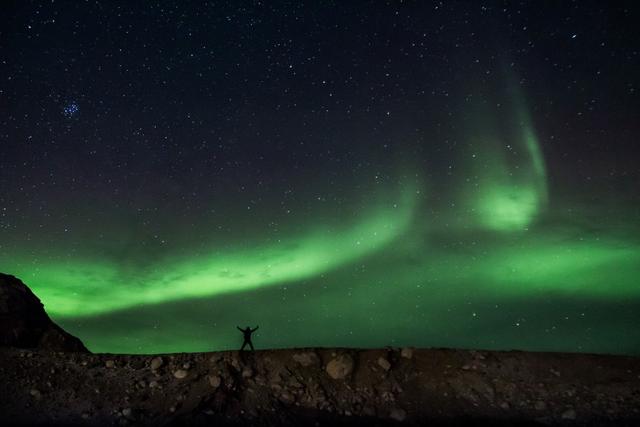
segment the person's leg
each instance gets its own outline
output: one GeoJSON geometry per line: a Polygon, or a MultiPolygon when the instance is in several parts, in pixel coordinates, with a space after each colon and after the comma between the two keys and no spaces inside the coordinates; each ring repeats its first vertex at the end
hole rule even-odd
{"type": "Polygon", "coordinates": [[[254,351],[254,347],[251,341],[249,341],[249,345],[252,351],[254,351]]]}
{"type": "Polygon", "coordinates": [[[240,351],[243,351],[247,343],[246,339],[243,343],[241,348],[240,351]]]}

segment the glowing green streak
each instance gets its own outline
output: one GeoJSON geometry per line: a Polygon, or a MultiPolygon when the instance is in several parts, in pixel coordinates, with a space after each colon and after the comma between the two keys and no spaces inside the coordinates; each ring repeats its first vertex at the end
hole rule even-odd
{"type": "Polygon", "coordinates": [[[479,220],[482,226],[499,231],[512,231],[526,229],[547,201],[547,194],[544,164],[533,130],[525,126],[521,140],[515,140],[513,145],[526,149],[527,158],[520,171],[521,178],[515,178],[514,175],[500,158],[496,156],[494,170],[502,170],[502,176],[491,176],[481,181],[481,186],[476,196],[475,201],[479,220]]]}
{"type": "Polygon", "coordinates": [[[494,183],[485,183],[485,189],[482,190],[477,200],[477,210],[481,224],[485,227],[493,230],[502,231],[508,231],[521,230],[527,227],[538,211],[539,205],[539,200],[538,193],[529,187],[518,187],[513,185],[494,183]]]}
{"type": "Polygon", "coordinates": [[[636,295],[640,295],[640,289],[635,279],[640,271],[640,253],[637,247],[613,247],[595,243],[576,243],[538,248],[532,251],[513,251],[509,254],[505,253],[497,253],[486,261],[493,267],[483,272],[486,282],[500,289],[503,295],[552,291],[559,293],[596,296],[600,298],[636,295]]]}
{"type": "Polygon", "coordinates": [[[350,228],[337,230],[317,229],[298,239],[287,239],[275,244],[254,247],[250,249],[219,253],[213,251],[208,255],[173,260],[166,264],[159,262],[132,277],[122,274],[115,263],[99,262],[84,262],[74,259],[67,262],[45,263],[32,266],[22,264],[16,272],[34,291],[42,300],[50,314],[71,317],[102,313],[134,306],[241,291],[308,278],[328,271],[379,250],[405,231],[409,226],[414,208],[416,192],[412,189],[404,192],[397,204],[390,202],[385,206],[377,208],[360,222],[350,228]]]}
{"type": "Polygon", "coordinates": [[[465,194],[467,209],[475,214],[475,219],[480,227],[498,231],[514,231],[526,229],[546,206],[548,199],[548,193],[546,179],[546,170],[543,156],[521,93],[515,84],[511,84],[511,100],[517,121],[514,132],[507,137],[498,137],[497,126],[487,127],[486,122],[497,122],[508,118],[502,117],[491,120],[477,112],[477,132],[480,136],[473,142],[481,147],[470,167],[476,176],[475,187],[467,190],[465,194]]]}
{"type": "Polygon", "coordinates": [[[458,283],[462,288],[487,296],[493,294],[502,298],[509,297],[528,297],[553,294],[561,294],[602,299],[615,299],[640,296],[640,288],[636,279],[640,273],[640,248],[639,244],[621,245],[617,242],[597,241],[585,242],[565,242],[546,238],[538,242],[525,241],[514,244],[500,243],[485,249],[479,248],[471,254],[434,254],[432,262],[425,266],[421,272],[412,272],[414,276],[428,278],[455,288],[458,283]]]}
{"type": "Polygon", "coordinates": [[[512,90],[514,93],[513,97],[518,120],[522,130],[522,139],[532,166],[532,175],[531,180],[534,187],[540,204],[546,206],[548,199],[547,179],[546,168],[543,155],[537,138],[534,132],[530,117],[524,102],[524,98],[515,82],[512,82],[512,90]]]}
{"type": "Polygon", "coordinates": [[[556,227],[504,235],[481,233],[487,240],[478,240],[477,236],[449,235],[450,241],[462,241],[463,247],[436,248],[435,241],[427,245],[421,232],[408,233],[361,262],[365,269],[338,268],[308,282],[288,287],[286,302],[281,300],[283,293],[274,291],[237,293],[203,302],[187,301],[171,305],[160,305],[137,311],[115,312],[107,317],[61,320],[64,327],[80,336],[92,351],[136,353],[237,349],[241,342],[235,327],[238,319],[258,319],[264,327],[256,340],[262,348],[314,346],[382,346],[386,345],[447,346],[506,349],[514,348],[551,351],[575,351],[576,345],[583,345],[583,351],[638,353],[638,321],[630,321],[624,310],[599,312],[597,307],[615,307],[622,301],[632,302],[640,296],[640,244],[637,240],[617,237],[609,231],[591,239],[575,240],[573,227],[556,227]],[[168,313],[180,313],[158,330],[148,326],[168,313]],[[580,341],[586,327],[599,338],[589,342],[580,341]],[[543,331],[553,324],[562,328],[551,335],[543,331]],[[515,329],[512,323],[522,316],[528,322],[515,329]],[[132,326],[131,316],[139,316],[147,320],[132,326]],[[305,328],[290,325],[289,319],[300,319],[305,328]],[[217,327],[206,323],[210,313],[214,313],[217,327]],[[585,303],[593,307],[581,318],[585,303]],[[570,316],[574,323],[570,327],[564,316],[570,316]],[[268,331],[288,331],[284,335],[268,331]]]}

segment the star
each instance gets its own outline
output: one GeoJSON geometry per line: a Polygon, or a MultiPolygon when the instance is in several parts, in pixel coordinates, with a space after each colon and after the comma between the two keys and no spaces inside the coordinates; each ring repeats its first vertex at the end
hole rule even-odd
{"type": "Polygon", "coordinates": [[[78,103],[74,101],[72,101],[68,103],[63,107],[63,115],[67,118],[73,118],[78,116],[80,109],[78,103]]]}

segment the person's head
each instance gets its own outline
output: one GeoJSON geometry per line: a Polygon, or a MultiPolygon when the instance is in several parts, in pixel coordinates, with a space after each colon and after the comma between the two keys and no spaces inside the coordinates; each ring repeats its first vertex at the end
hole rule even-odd
{"type": "Polygon", "coordinates": [[[247,327],[244,329],[249,330],[252,328],[250,326],[245,326],[247,327]]]}

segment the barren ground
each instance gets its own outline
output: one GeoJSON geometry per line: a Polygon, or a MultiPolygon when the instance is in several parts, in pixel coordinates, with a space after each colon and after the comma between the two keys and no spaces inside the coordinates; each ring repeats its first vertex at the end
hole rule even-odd
{"type": "Polygon", "coordinates": [[[478,351],[435,349],[306,349],[154,355],[132,355],[63,353],[0,348],[0,413],[6,422],[28,424],[138,425],[142,424],[281,425],[411,425],[428,423],[432,425],[640,425],[640,359],[632,357],[578,354],[478,351]]]}

